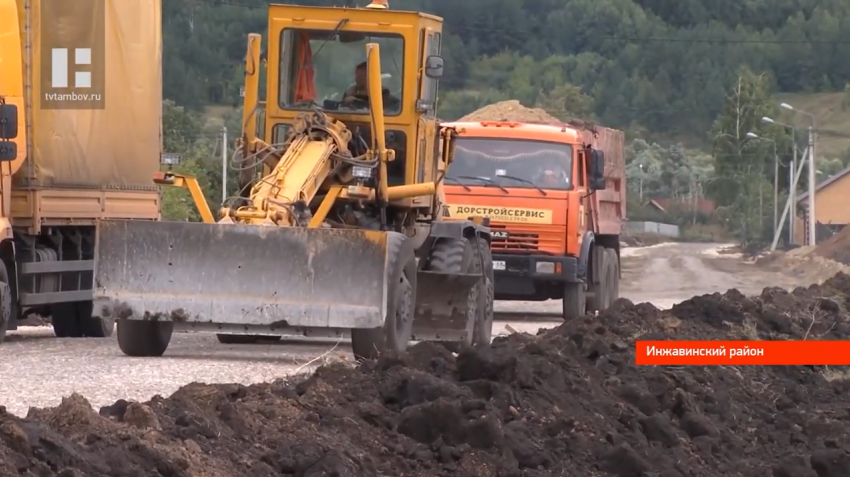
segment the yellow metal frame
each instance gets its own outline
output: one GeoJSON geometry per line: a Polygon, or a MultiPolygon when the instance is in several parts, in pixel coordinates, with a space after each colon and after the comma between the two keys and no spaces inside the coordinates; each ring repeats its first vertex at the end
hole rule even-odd
{"type": "Polygon", "coordinates": [[[176,173],[169,171],[159,171],[154,174],[154,183],[161,185],[171,186],[185,189],[189,191],[195,203],[203,222],[208,223],[216,223],[215,219],[200,187],[198,180],[193,176],[176,173]]]}

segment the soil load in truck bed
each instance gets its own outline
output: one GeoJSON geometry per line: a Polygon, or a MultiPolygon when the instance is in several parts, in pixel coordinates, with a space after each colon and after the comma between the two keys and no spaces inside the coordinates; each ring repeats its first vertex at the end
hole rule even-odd
{"type": "Polygon", "coordinates": [[[419,343],[403,356],[387,356],[354,368],[338,364],[321,368],[310,377],[249,386],[189,384],[168,398],[156,397],[144,404],[120,402],[94,412],[82,396],[71,396],[55,409],[32,410],[26,420],[0,412],[0,475],[125,476],[438,476],[641,476],[850,477],[850,384],[841,379],[842,369],[811,367],[648,367],[635,367],[633,339],[847,339],[849,335],[850,276],[840,274],[822,284],[795,290],[766,289],[759,297],[746,297],[736,291],[692,298],[663,313],[652,306],[620,300],[600,316],[574,320],[535,337],[517,334],[496,340],[491,346],[463,350],[456,356],[438,344],[419,343]]]}

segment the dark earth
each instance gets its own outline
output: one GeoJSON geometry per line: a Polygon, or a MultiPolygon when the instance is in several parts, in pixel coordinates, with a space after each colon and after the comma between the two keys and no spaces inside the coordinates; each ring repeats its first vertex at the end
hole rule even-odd
{"type": "Polygon", "coordinates": [[[789,367],[635,367],[634,339],[846,339],[850,333],[850,275],[839,274],[825,283],[795,290],[765,289],[761,296],[747,297],[736,291],[692,298],[663,313],[651,305],[620,300],[602,315],[576,320],[535,336],[514,334],[485,347],[464,349],[456,356],[440,345],[423,343],[401,356],[387,356],[355,368],[341,364],[323,367],[310,376],[251,386],[189,384],[167,398],[156,396],[147,403],[118,402],[95,412],[83,397],[75,394],[53,409],[32,409],[25,420],[0,411],[0,476],[124,477],[323,476],[561,476],[676,477],[701,476],[782,477],[850,477],[850,381],[844,381],[844,369],[811,366],[789,367]]]}

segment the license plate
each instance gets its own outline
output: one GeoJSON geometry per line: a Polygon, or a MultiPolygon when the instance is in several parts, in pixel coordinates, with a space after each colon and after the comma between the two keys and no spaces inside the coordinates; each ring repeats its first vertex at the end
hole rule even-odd
{"type": "Polygon", "coordinates": [[[505,270],[506,268],[506,262],[504,261],[493,261],[493,266],[494,270],[505,270]]]}

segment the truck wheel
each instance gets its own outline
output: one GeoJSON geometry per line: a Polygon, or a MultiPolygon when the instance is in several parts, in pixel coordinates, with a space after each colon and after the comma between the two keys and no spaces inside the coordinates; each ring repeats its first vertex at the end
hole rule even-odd
{"type": "Polygon", "coordinates": [[[566,283],[564,290],[564,294],[562,302],[563,312],[563,317],[565,321],[581,317],[586,313],[587,304],[586,289],[586,285],[583,281],[578,283],[566,283]]]}
{"type": "Polygon", "coordinates": [[[619,286],[620,268],[618,255],[615,249],[606,249],[606,253],[608,253],[609,273],[609,280],[607,290],[607,304],[606,308],[610,307],[612,303],[619,298],[619,286]]]}
{"type": "Polygon", "coordinates": [[[83,326],[79,318],[77,307],[75,302],[68,302],[64,303],[57,303],[50,306],[51,322],[55,336],[59,338],[76,338],[83,337],[83,326]]]}
{"type": "MultiPolygon", "coordinates": [[[[466,238],[456,239],[441,238],[436,241],[431,252],[429,270],[450,274],[461,274],[465,273],[476,274],[481,274],[481,267],[475,244],[466,238]]],[[[467,304],[468,308],[466,322],[466,339],[462,341],[439,341],[451,351],[459,351],[461,346],[473,344],[476,330],[476,324],[480,318],[478,310],[481,299],[482,286],[478,284],[471,289],[467,298],[467,304]]]]}
{"type": "Polygon", "coordinates": [[[414,249],[407,237],[399,233],[389,231],[387,239],[387,294],[388,300],[387,313],[382,327],[370,329],[351,329],[352,350],[356,359],[375,359],[387,351],[405,351],[412,335],[415,306],[416,275],[417,267],[414,249]]]}
{"type": "Polygon", "coordinates": [[[492,255],[489,243],[484,239],[479,237],[477,240],[477,246],[473,248],[473,256],[472,261],[475,265],[475,273],[480,273],[482,262],[484,266],[483,278],[479,286],[477,312],[472,340],[472,345],[485,344],[490,344],[492,337],[492,331],[494,316],[494,273],[492,255]]]}
{"type": "Polygon", "coordinates": [[[282,336],[252,335],[224,334],[216,334],[218,341],[223,344],[254,344],[260,341],[281,341],[282,336]]]}
{"type": "Polygon", "coordinates": [[[8,273],[4,263],[0,260],[0,344],[4,340],[7,329],[12,319],[16,319],[15,310],[15,304],[9,283],[8,273]]]}
{"type": "Polygon", "coordinates": [[[150,321],[121,319],[117,323],[117,336],[119,347],[125,355],[136,357],[155,357],[162,356],[169,345],[173,332],[173,322],[167,321],[150,321]]]}

